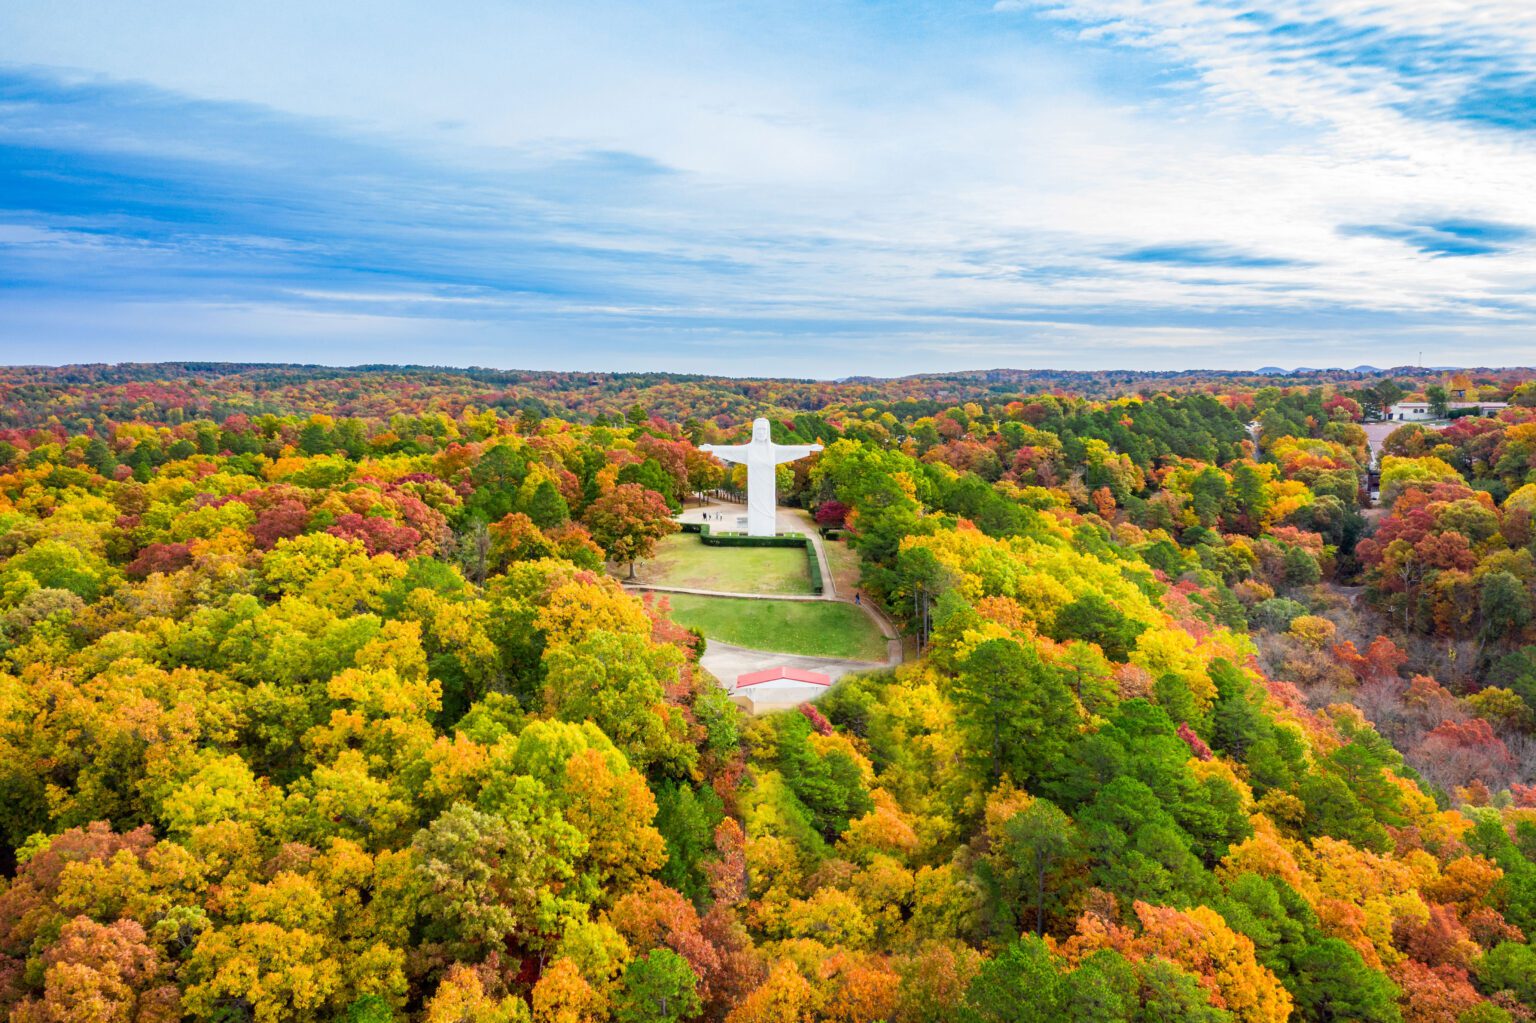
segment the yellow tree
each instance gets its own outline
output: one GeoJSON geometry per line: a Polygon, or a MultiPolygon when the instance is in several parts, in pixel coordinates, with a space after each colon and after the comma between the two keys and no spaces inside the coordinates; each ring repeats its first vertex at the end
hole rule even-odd
{"type": "Polygon", "coordinates": [[[1231,929],[1216,911],[1202,905],[1183,911],[1138,902],[1133,906],[1144,930],[1135,943],[1138,951],[1147,956],[1162,956],[1197,976],[1212,994],[1215,1003],[1231,1012],[1236,1020],[1246,1023],[1284,1023],[1289,1019],[1293,1003],[1290,994],[1271,972],[1257,962],[1253,941],[1231,929]]]}

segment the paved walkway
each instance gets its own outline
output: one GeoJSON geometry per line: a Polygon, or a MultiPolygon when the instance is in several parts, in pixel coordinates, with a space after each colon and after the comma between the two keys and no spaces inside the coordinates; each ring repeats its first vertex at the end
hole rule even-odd
{"type": "Polygon", "coordinates": [[[1362,428],[1366,435],[1369,452],[1370,465],[1374,467],[1379,465],[1382,446],[1389,435],[1406,423],[1393,421],[1363,422],[1362,428]]]}
{"type": "Polygon", "coordinates": [[[627,589],[651,592],[688,594],[706,596],[732,597],[747,599],[815,602],[830,599],[824,596],[812,594],[768,594],[753,592],[737,592],[653,584],[640,581],[620,580],[623,586],[627,589]]]}
{"type": "Polygon", "coordinates": [[[735,679],[742,674],[781,666],[816,671],[828,675],[834,682],[852,672],[876,670],[889,666],[879,663],[768,652],[736,646],[709,639],[700,663],[720,680],[726,690],[731,690],[735,679]]]}

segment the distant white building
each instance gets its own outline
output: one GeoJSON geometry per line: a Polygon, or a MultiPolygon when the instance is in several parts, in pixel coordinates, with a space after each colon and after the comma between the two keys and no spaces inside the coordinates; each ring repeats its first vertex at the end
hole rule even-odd
{"type": "Polygon", "coordinates": [[[832,679],[826,674],[809,670],[785,667],[776,667],[739,675],[731,694],[738,704],[751,713],[792,707],[817,698],[831,687],[832,679]]]}
{"type": "MultiPolygon", "coordinates": [[[[1426,401],[1405,401],[1392,405],[1388,413],[1388,420],[1409,422],[1435,419],[1430,403],[1426,401]]],[[[1502,402],[1477,402],[1455,401],[1446,403],[1450,410],[1477,408],[1481,416],[1493,416],[1508,405],[1502,402]]]]}
{"type": "Polygon", "coordinates": [[[1400,402],[1392,406],[1389,410],[1388,419],[1395,421],[1405,421],[1426,420],[1432,418],[1429,402],[1400,402]]]}

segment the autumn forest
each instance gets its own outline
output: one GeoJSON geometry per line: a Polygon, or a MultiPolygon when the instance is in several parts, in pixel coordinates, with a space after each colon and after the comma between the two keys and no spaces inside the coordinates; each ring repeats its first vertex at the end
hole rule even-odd
{"type": "Polygon", "coordinates": [[[990,372],[828,382],[695,376],[202,363],[0,369],[0,1013],[16,1023],[388,1023],[798,1023],[1331,1023],[1536,1022],[1536,371],[1299,371],[1295,374],[990,372]],[[699,448],[741,442],[767,416],[775,442],[825,447],[780,469],[779,502],[809,514],[905,646],[899,666],[847,674],[812,704],[750,715],[700,661],[712,640],[626,580],[701,497],[740,498],[744,477],[699,448]],[[1423,421],[1383,421],[1416,395],[1435,408],[1423,421]]]}

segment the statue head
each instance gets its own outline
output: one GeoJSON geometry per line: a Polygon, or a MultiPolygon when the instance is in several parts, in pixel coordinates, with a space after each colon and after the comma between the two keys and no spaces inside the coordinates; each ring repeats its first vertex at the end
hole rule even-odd
{"type": "Polygon", "coordinates": [[[753,427],[752,442],[766,442],[771,440],[771,434],[769,422],[766,418],[759,417],[754,420],[753,427]]]}

